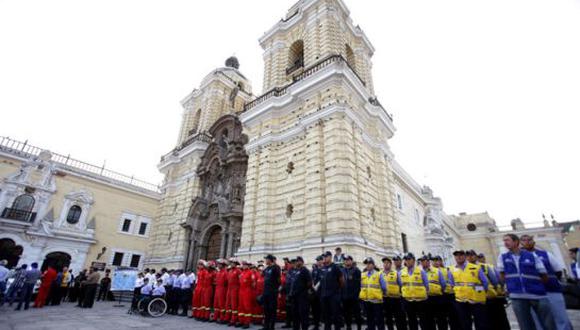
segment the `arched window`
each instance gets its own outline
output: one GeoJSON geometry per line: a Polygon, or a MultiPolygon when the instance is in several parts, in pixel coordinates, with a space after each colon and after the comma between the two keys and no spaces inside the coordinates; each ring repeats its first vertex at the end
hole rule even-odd
{"type": "Polygon", "coordinates": [[[356,61],[354,53],[351,47],[347,44],[346,45],[346,58],[347,62],[351,68],[352,70],[356,71],[356,61]]]}
{"type": "Polygon", "coordinates": [[[285,73],[289,74],[300,68],[304,67],[304,44],[302,40],[297,40],[290,46],[289,51],[289,60],[288,67],[285,73]]]}
{"type": "Polygon", "coordinates": [[[14,200],[12,208],[16,210],[21,211],[31,212],[35,203],[35,199],[30,195],[28,194],[24,194],[19,196],[14,200]]]}
{"type": "Polygon", "coordinates": [[[79,221],[82,211],[81,207],[77,206],[78,205],[74,205],[69,209],[66,220],[69,224],[75,224],[79,221]]]}

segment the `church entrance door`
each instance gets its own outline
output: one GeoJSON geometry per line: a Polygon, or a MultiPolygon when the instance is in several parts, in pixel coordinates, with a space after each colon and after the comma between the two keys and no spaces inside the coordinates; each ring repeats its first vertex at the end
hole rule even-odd
{"type": "Polygon", "coordinates": [[[207,260],[213,260],[217,259],[221,257],[220,253],[222,244],[222,231],[220,227],[213,227],[208,234],[207,250],[205,258],[207,260]]]}

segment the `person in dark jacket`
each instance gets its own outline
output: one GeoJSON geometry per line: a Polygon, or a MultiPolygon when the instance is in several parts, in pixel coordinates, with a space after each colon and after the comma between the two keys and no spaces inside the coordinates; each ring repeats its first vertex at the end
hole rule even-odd
{"type": "Polygon", "coordinates": [[[356,323],[358,330],[360,330],[362,326],[362,320],[360,311],[359,296],[361,288],[361,272],[358,268],[354,266],[352,256],[346,255],[344,258],[344,266],[342,270],[345,285],[341,291],[341,297],[343,308],[345,324],[347,330],[351,330],[352,328],[353,318],[356,323]]]}
{"type": "Polygon", "coordinates": [[[292,324],[293,316],[292,312],[293,310],[292,303],[293,305],[292,297],[289,296],[291,286],[294,279],[295,271],[294,267],[295,267],[296,259],[291,259],[287,265],[286,263],[286,277],[285,284],[283,288],[284,292],[286,296],[286,314],[285,325],[281,328],[292,328],[292,324]]]}
{"type": "Polygon", "coordinates": [[[261,299],[264,311],[264,325],[263,330],[272,330],[275,328],[277,304],[278,291],[281,281],[281,271],[279,266],[275,264],[276,258],[271,254],[264,257],[266,266],[263,272],[264,280],[264,290],[261,299]]]}
{"type": "Polygon", "coordinates": [[[104,301],[108,300],[109,292],[111,284],[110,271],[108,268],[105,273],[105,275],[100,281],[99,286],[99,290],[98,295],[96,300],[99,301],[104,301]]]}
{"type": "Polygon", "coordinates": [[[332,253],[328,250],[324,255],[324,265],[321,269],[320,292],[323,319],[325,324],[325,330],[330,330],[332,325],[334,325],[335,330],[341,329],[341,319],[340,306],[341,288],[344,287],[344,278],[339,266],[332,262],[332,253]]]}
{"type": "Polygon", "coordinates": [[[292,307],[293,325],[293,330],[308,330],[309,316],[308,296],[308,292],[312,285],[312,280],[310,272],[304,265],[304,259],[299,255],[296,259],[294,277],[291,286],[289,295],[291,298],[293,303],[292,307]]]}
{"type": "Polygon", "coordinates": [[[313,265],[311,274],[312,278],[312,286],[310,294],[310,303],[312,316],[313,330],[318,330],[320,325],[321,315],[320,295],[319,293],[321,274],[321,269],[323,265],[323,256],[321,255],[316,258],[316,263],[313,265]]]}

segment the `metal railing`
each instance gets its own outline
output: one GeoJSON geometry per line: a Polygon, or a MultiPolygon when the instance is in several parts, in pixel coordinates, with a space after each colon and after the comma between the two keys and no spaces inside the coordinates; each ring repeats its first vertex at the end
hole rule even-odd
{"type": "MultiPolygon", "coordinates": [[[[70,157],[70,155],[65,156],[57,153],[51,152],[51,161],[68,168],[79,170],[127,184],[135,186],[144,189],[157,192],[160,190],[158,185],[137,179],[132,176],[128,176],[105,168],[105,166],[98,166],[87,163],[70,157]]],[[[12,139],[8,137],[0,137],[0,150],[27,158],[31,158],[39,155],[44,149],[35,146],[29,145],[27,141],[23,142],[12,139]]]]}
{"type": "MultiPolygon", "coordinates": [[[[345,58],[338,54],[334,55],[331,55],[323,59],[309,67],[303,70],[303,72],[293,77],[293,81],[285,86],[279,87],[275,87],[258,97],[244,105],[243,112],[247,111],[273,97],[279,97],[285,95],[287,92],[289,87],[315,74],[330,65],[336,62],[344,62],[350,70],[365,87],[366,83],[351,66],[345,58]]],[[[375,97],[370,103],[383,109],[391,121],[393,120],[392,115],[388,113],[375,97]]]]}
{"type": "Polygon", "coordinates": [[[12,208],[5,208],[2,213],[1,217],[7,219],[16,220],[30,223],[34,221],[36,217],[36,213],[34,212],[23,210],[16,209],[12,208]]]}

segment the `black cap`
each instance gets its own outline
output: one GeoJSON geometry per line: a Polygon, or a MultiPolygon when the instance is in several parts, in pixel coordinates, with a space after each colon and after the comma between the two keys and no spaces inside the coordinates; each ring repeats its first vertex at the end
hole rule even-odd
{"type": "Polygon", "coordinates": [[[453,252],[454,257],[455,256],[458,255],[464,255],[466,254],[464,250],[457,250],[453,252]]]}
{"type": "Polygon", "coordinates": [[[326,251],[323,255],[324,257],[328,257],[333,255],[332,254],[330,251],[326,251]]]}
{"type": "Polygon", "coordinates": [[[417,260],[419,261],[429,261],[430,259],[428,256],[424,255],[417,260]]]}
{"type": "Polygon", "coordinates": [[[391,258],[387,257],[384,257],[381,259],[383,263],[384,262],[387,261],[392,262],[391,258]]]}
{"type": "Polygon", "coordinates": [[[304,259],[300,256],[298,256],[293,260],[297,261],[304,262],[304,259]]]}
{"type": "Polygon", "coordinates": [[[485,255],[483,253],[479,253],[478,256],[478,258],[485,258],[485,255]]]}
{"type": "Polygon", "coordinates": [[[368,257],[364,259],[363,264],[368,264],[370,263],[374,265],[375,263],[373,258],[372,257],[368,257]]]}
{"type": "Polygon", "coordinates": [[[397,255],[395,256],[394,256],[392,260],[394,261],[398,261],[397,260],[399,261],[402,260],[401,256],[397,255]]]}
{"type": "Polygon", "coordinates": [[[576,247],[574,248],[569,249],[570,252],[577,253],[579,249],[576,247]]]}
{"type": "Polygon", "coordinates": [[[434,256],[430,259],[434,261],[438,260],[442,260],[442,257],[438,255],[434,256]]]}
{"type": "Polygon", "coordinates": [[[324,257],[322,255],[318,255],[320,256],[317,256],[315,260],[318,261],[322,261],[324,257]]]}
{"type": "Polygon", "coordinates": [[[263,258],[271,261],[272,261],[276,260],[275,256],[271,255],[273,254],[269,254],[267,255],[263,258]]]}
{"type": "Polygon", "coordinates": [[[407,253],[404,257],[403,259],[408,260],[408,259],[412,259],[415,260],[415,256],[411,253],[407,253]]]}
{"type": "Polygon", "coordinates": [[[353,259],[354,258],[350,255],[345,255],[344,258],[346,261],[347,259],[352,261],[353,259]]]}
{"type": "Polygon", "coordinates": [[[286,262],[290,262],[290,259],[288,257],[284,257],[283,260],[286,262]]]}
{"type": "Polygon", "coordinates": [[[471,250],[467,250],[465,253],[467,254],[465,255],[470,255],[477,256],[477,253],[472,249],[471,250]]]}

